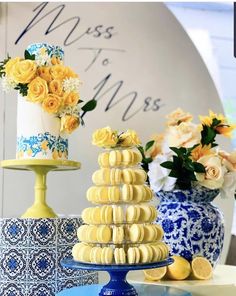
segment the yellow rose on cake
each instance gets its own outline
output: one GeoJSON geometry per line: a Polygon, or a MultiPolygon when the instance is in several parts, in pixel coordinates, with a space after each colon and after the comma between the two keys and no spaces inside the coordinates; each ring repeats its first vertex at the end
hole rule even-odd
{"type": "Polygon", "coordinates": [[[92,138],[92,144],[97,146],[100,147],[115,147],[118,141],[117,132],[112,130],[110,127],[105,127],[100,129],[99,129],[94,132],[92,138]]]}
{"type": "Polygon", "coordinates": [[[61,96],[63,95],[63,89],[61,80],[55,79],[51,81],[50,80],[49,87],[49,91],[54,94],[61,96]]]}
{"type": "Polygon", "coordinates": [[[64,67],[66,66],[59,64],[57,64],[53,66],[50,69],[50,73],[53,79],[63,80],[64,79],[67,77],[67,67],[64,67]]]}
{"type": "Polygon", "coordinates": [[[70,67],[66,67],[66,72],[65,77],[68,78],[77,78],[80,76],[74,72],[70,67]]]}
{"type": "Polygon", "coordinates": [[[6,63],[4,67],[6,75],[9,76],[13,75],[12,74],[12,70],[14,65],[20,61],[22,59],[19,57],[15,57],[17,58],[13,58],[11,59],[6,63]]]}
{"type": "Polygon", "coordinates": [[[50,82],[52,79],[52,77],[50,73],[50,67],[46,66],[39,66],[37,70],[38,74],[40,77],[48,82],[50,82]]]}
{"type": "Polygon", "coordinates": [[[47,82],[43,79],[39,77],[37,77],[31,81],[28,86],[28,89],[27,100],[34,102],[41,103],[46,97],[48,93],[48,89],[47,82]]]}
{"type": "Polygon", "coordinates": [[[127,131],[119,136],[119,141],[121,146],[126,147],[138,145],[141,143],[139,138],[137,134],[134,130],[128,129],[127,131]]]}
{"type": "Polygon", "coordinates": [[[53,113],[56,114],[59,110],[62,104],[62,98],[55,94],[48,94],[46,98],[44,99],[42,103],[42,107],[44,110],[45,111],[49,113],[53,113]]]}
{"type": "Polygon", "coordinates": [[[61,118],[61,132],[66,132],[70,134],[71,133],[79,126],[80,122],[79,117],[71,115],[66,115],[61,118]]]}
{"type": "Polygon", "coordinates": [[[59,60],[61,59],[55,56],[54,55],[51,59],[51,63],[52,65],[63,64],[61,60],[59,60]]]}
{"type": "Polygon", "coordinates": [[[27,84],[35,78],[37,70],[37,66],[35,62],[36,61],[28,60],[22,60],[15,63],[12,68],[11,76],[17,84],[18,83],[27,84]]]}
{"type": "Polygon", "coordinates": [[[73,106],[77,105],[77,104],[79,100],[79,94],[77,92],[71,91],[72,92],[67,92],[65,93],[63,98],[64,100],[64,105],[67,106],[73,106]]]}
{"type": "Polygon", "coordinates": [[[216,189],[221,188],[224,182],[224,177],[227,171],[225,167],[222,162],[222,160],[219,156],[215,155],[208,155],[201,157],[198,161],[198,163],[201,163],[205,168],[206,173],[196,173],[196,177],[199,182],[199,184],[210,189],[216,189]]]}

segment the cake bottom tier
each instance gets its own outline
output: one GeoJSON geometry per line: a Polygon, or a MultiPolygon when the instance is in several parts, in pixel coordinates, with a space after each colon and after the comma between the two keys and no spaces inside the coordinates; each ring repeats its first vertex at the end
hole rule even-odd
{"type": "Polygon", "coordinates": [[[97,272],[93,272],[64,268],[61,264],[62,259],[72,258],[71,250],[73,246],[77,241],[77,228],[83,223],[80,217],[70,217],[66,218],[62,218],[46,219],[28,219],[12,218],[0,219],[0,296],[52,296],[64,289],[82,285],[94,284],[98,283],[98,276],[97,272]]]}

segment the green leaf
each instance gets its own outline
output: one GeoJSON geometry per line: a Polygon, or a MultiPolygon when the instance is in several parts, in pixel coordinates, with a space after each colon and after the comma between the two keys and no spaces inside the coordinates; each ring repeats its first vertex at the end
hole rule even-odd
{"type": "Polygon", "coordinates": [[[188,161],[184,163],[184,167],[188,170],[190,171],[194,171],[194,166],[192,162],[190,161],[188,161]]]}
{"type": "Polygon", "coordinates": [[[147,164],[151,163],[153,160],[151,157],[147,158],[145,158],[147,157],[143,158],[143,162],[147,164]]]}
{"type": "Polygon", "coordinates": [[[32,55],[26,50],[25,49],[24,55],[25,59],[30,60],[35,60],[35,55],[34,54],[32,55]]]}
{"type": "Polygon", "coordinates": [[[150,140],[152,141],[147,142],[145,147],[145,151],[146,151],[152,147],[155,142],[154,140],[150,140]]]}
{"type": "Polygon", "coordinates": [[[173,162],[169,161],[167,161],[160,164],[160,165],[165,168],[169,169],[173,169],[174,165],[173,166],[173,162]]]}
{"type": "Polygon", "coordinates": [[[177,156],[181,157],[182,156],[187,153],[185,152],[187,151],[186,148],[182,147],[179,148],[175,147],[170,147],[171,150],[177,154],[177,156]]]}
{"type": "Polygon", "coordinates": [[[138,148],[138,149],[142,155],[143,159],[145,158],[144,148],[140,145],[136,147],[138,148]]]}
{"type": "Polygon", "coordinates": [[[173,177],[178,179],[179,177],[179,173],[177,171],[173,170],[169,173],[170,178],[171,177],[173,177]]]}
{"type": "Polygon", "coordinates": [[[193,162],[194,170],[195,172],[200,173],[205,173],[205,168],[202,164],[197,162],[193,162]]]}
{"type": "Polygon", "coordinates": [[[211,127],[204,125],[203,126],[203,130],[201,132],[202,139],[201,140],[202,145],[206,145],[213,144],[213,143],[215,140],[216,135],[216,131],[211,127]]]}
{"type": "Polygon", "coordinates": [[[89,101],[81,108],[84,112],[88,112],[91,111],[95,109],[97,105],[97,101],[94,99],[93,99],[89,101]]]}
{"type": "Polygon", "coordinates": [[[28,84],[24,84],[20,83],[13,89],[19,90],[19,93],[23,96],[27,96],[28,90],[28,84]]]}
{"type": "Polygon", "coordinates": [[[83,100],[79,100],[78,103],[78,104],[84,102],[83,100]]]}
{"type": "Polygon", "coordinates": [[[218,126],[221,122],[221,120],[219,120],[216,118],[214,118],[212,122],[212,125],[210,126],[214,127],[218,126]]]}

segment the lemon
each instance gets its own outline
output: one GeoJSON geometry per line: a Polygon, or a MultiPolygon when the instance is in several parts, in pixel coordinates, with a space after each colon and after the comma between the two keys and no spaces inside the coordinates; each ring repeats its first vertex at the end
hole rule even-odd
{"type": "Polygon", "coordinates": [[[192,270],[192,277],[196,279],[203,280],[210,279],[212,276],[212,270],[213,272],[212,266],[208,260],[206,258],[202,257],[196,257],[192,260],[191,264],[192,270]]]}
{"type": "Polygon", "coordinates": [[[178,280],[183,280],[187,278],[190,275],[191,271],[191,267],[189,262],[184,258],[183,257],[174,255],[174,256],[171,257],[174,259],[174,263],[173,263],[167,267],[167,276],[169,279],[178,280]]]}
{"type": "Polygon", "coordinates": [[[152,281],[154,281],[162,279],[165,275],[167,271],[167,267],[165,266],[163,267],[157,268],[145,270],[143,270],[145,277],[145,279],[152,281]]]}

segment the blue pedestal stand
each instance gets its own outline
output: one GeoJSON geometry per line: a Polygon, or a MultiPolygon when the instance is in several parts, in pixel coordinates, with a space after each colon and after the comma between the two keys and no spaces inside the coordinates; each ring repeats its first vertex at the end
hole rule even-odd
{"type": "Polygon", "coordinates": [[[62,261],[62,265],[69,268],[74,269],[81,269],[101,271],[107,271],[110,276],[110,281],[105,286],[99,285],[93,285],[78,287],[73,288],[65,290],[57,294],[57,296],[81,296],[85,295],[92,296],[144,296],[156,296],[160,295],[164,296],[191,296],[191,294],[180,290],[166,287],[162,286],[146,285],[135,285],[133,286],[128,283],[126,279],[126,274],[130,271],[148,269],[161,267],[169,265],[173,263],[173,259],[169,258],[168,259],[155,263],[132,265],[125,264],[121,265],[108,265],[94,264],[78,262],[71,260],[66,260],[62,261]]]}

